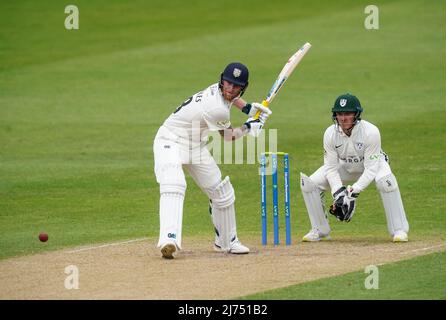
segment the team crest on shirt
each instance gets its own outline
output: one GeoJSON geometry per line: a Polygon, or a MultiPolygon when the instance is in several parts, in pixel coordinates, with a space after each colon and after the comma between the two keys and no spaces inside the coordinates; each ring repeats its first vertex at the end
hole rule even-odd
{"type": "Polygon", "coordinates": [[[230,121],[228,120],[225,120],[221,121],[217,121],[217,125],[220,127],[228,128],[230,124],[230,121]]]}
{"type": "Polygon", "coordinates": [[[347,99],[340,99],[340,105],[341,107],[345,107],[347,103],[347,99]]]}
{"type": "Polygon", "coordinates": [[[356,143],[356,147],[358,150],[362,150],[363,148],[363,143],[362,142],[358,142],[356,143]]]}
{"type": "Polygon", "coordinates": [[[234,68],[233,73],[234,77],[238,78],[238,76],[239,78],[242,72],[240,69],[236,68],[234,68]]]}

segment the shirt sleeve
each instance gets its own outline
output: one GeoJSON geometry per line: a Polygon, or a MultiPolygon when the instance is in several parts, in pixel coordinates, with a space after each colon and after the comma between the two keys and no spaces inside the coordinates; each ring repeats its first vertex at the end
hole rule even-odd
{"type": "Polygon", "coordinates": [[[337,153],[335,148],[333,134],[333,127],[330,127],[325,131],[323,140],[324,152],[324,161],[325,175],[330,185],[331,191],[332,194],[340,188],[342,187],[342,181],[339,174],[338,169],[338,165],[339,161],[337,153]]]}
{"type": "Polygon", "coordinates": [[[364,172],[359,178],[352,186],[353,190],[356,192],[360,192],[364,190],[375,178],[378,172],[379,168],[379,163],[382,156],[381,151],[381,140],[380,133],[378,128],[374,127],[367,136],[365,143],[364,156],[364,172]]]}

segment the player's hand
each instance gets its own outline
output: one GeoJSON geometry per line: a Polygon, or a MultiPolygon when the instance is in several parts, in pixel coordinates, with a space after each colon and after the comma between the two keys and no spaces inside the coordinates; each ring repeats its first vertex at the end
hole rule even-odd
{"type": "Polygon", "coordinates": [[[343,186],[337,190],[333,195],[334,203],[330,206],[329,213],[333,215],[337,218],[338,221],[343,221],[345,220],[344,205],[344,200],[347,194],[346,191],[346,187],[343,186]]]}
{"type": "Polygon", "coordinates": [[[250,118],[254,117],[259,111],[262,112],[266,113],[270,115],[272,113],[270,109],[259,103],[254,102],[249,104],[242,108],[242,112],[246,113],[250,118]]]}
{"type": "Polygon", "coordinates": [[[359,194],[358,192],[354,192],[353,188],[350,185],[346,187],[345,193],[345,197],[343,198],[343,202],[342,209],[344,216],[344,221],[349,222],[353,216],[354,213],[356,208],[356,199],[358,198],[359,194]]]}
{"type": "Polygon", "coordinates": [[[267,107],[266,107],[260,103],[253,102],[252,104],[251,102],[251,108],[248,114],[249,117],[254,117],[257,113],[259,111],[267,114],[269,115],[273,112],[267,107]]]}
{"type": "Polygon", "coordinates": [[[257,120],[252,117],[248,118],[248,119],[245,123],[249,130],[249,134],[254,137],[258,137],[265,123],[271,113],[270,109],[268,113],[262,112],[257,120]]]}
{"type": "Polygon", "coordinates": [[[334,203],[335,204],[340,207],[341,207],[344,201],[344,197],[347,195],[346,191],[346,187],[343,186],[337,190],[333,195],[334,203]]]}
{"type": "Polygon", "coordinates": [[[348,185],[346,188],[346,196],[350,198],[358,198],[359,194],[359,192],[355,192],[352,186],[348,185]]]}

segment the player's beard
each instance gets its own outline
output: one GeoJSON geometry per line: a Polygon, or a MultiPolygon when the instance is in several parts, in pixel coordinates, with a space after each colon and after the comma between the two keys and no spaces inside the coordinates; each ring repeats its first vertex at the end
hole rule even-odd
{"type": "Polygon", "coordinates": [[[241,90],[234,90],[230,91],[226,90],[223,88],[223,95],[224,99],[230,102],[231,102],[240,95],[241,90]]]}

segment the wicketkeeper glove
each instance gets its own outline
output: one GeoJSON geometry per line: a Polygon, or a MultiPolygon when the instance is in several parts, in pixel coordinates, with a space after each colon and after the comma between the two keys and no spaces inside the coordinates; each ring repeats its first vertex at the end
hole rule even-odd
{"type": "Polygon", "coordinates": [[[353,216],[356,208],[356,200],[359,195],[360,194],[355,192],[351,186],[346,187],[342,187],[336,191],[333,195],[334,203],[330,206],[329,213],[333,215],[340,221],[349,222],[353,216]]]}
{"type": "Polygon", "coordinates": [[[359,195],[359,193],[354,192],[353,188],[349,185],[347,187],[345,192],[346,194],[343,200],[343,204],[342,208],[344,215],[344,221],[349,222],[353,216],[354,212],[355,212],[356,206],[355,204],[357,199],[359,195]]]}
{"type": "Polygon", "coordinates": [[[344,216],[343,207],[344,199],[346,195],[346,189],[344,186],[340,188],[333,194],[334,203],[330,206],[329,213],[333,215],[337,218],[338,221],[344,221],[344,216]]]}

